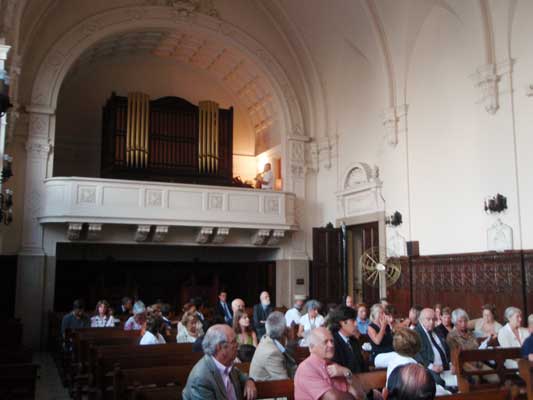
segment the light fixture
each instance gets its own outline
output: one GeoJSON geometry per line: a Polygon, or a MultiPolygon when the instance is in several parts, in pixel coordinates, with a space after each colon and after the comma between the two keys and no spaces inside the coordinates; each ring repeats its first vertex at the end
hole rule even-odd
{"type": "Polygon", "coordinates": [[[395,211],[394,214],[391,215],[385,218],[385,223],[389,225],[391,225],[395,227],[401,225],[403,222],[402,218],[402,214],[398,211],[395,211]]]}
{"type": "Polygon", "coordinates": [[[491,196],[487,197],[484,201],[484,211],[488,214],[496,213],[500,213],[504,211],[508,208],[507,205],[507,198],[501,194],[497,193],[495,196],[491,196]]]}
{"type": "Polygon", "coordinates": [[[5,189],[4,193],[0,193],[0,221],[7,225],[11,224],[13,220],[13,191],[9,189],[5,189]]]}

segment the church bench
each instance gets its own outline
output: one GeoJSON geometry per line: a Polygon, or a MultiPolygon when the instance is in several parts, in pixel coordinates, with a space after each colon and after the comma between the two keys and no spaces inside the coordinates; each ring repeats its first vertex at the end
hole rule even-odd
{"type": "Polygon", "coordinates": [[[380,390],[386,386],[386,369],[381,369],[379,370],[375,370],[370,372],[366,372],[354,374],[354,378],[358,380],[363,387],[366,393],[367,392],[373,389],[377,389],[380,390]]]}
{"type": "Polygon", "coordinates": [[[286,379],[284,380],[280,380],[257,382],[255,383],[257,390],[257,399],[285,398],[288,400],[294,400],[294,381],[290,379],[286,379]]]}
{"type": "Polygon", "coordinates": [[[506,368],[504,364],[506,359],[516,359],[521,357],[520,348],[497,348],[495,349],[471,350],[459,350],[457,349],[452,352],[452,361],[456,371],[459,392],[463,393],[467,393],[471,391],[501,387],[508,380],[516,377],[517,369],[511,368],[506,368]],[[497,375],[500,383],[470,383],[474,377],[484,377],[482,376],[497,375]],[[485,363],[490,362],[491,368],[482,367],[484,369],[472,367],[479,363],[485,363]],[[470,366],[465,368],[465,363],[470,366]]]}
{"type": "Polygon", "coordinates": [[[509,389],[493,389],[491,390],[483,390],[466,393],[458,393],[450,395],[437,397],[437,399],[448,400],[509,400],[513,398],[509,389]]]}
{"type": "Polygon", "coordinates": [[[519,373],[521,378],[525,381],[526,385],[526,391],[528,400],[533,400],[533,363],[526,359],[520,359],[519,362],[519,373]]]}
{"type": "Polygon", "coordinates": [[[299,364],[306,359],[310,355],[308,347],[298,346],[294,349],[294,354],[293,358],[294,358],[297,364],[299,364]]]}
{"type": "MultiPolygon", "coordinates": [[[[195,364],[185,366],[181,365],[170,365],[146,368],[124,369],[116,366],[113,376],[113,400],[127,399],[132,391],[137,387],[144,386],[151,386],[160,387],[172,384],[182,388],[185,387],[188,376],[195,364]]],[[[246,374],[249,371],[250,363],[244,363],[234,366],[246,374]]]]}
{"type": "Polygon", "coordinates": [[[91,397],[97,397],[106,392],[105,388],[113,384],[113,372],[117,366],[123,369],[128,369],[169,365],[177,365],[190,366],[195,364],[203,355],[202,353],[192,353],[192,344],[180,344],[174,343],[170,344],[143,346],[108,346],[94,347],[92,350],[89,375],[89,391],[91,397]]]}
{"type": "Polygon", "coordinates": [[[11,399],[13,400],[22,399],[26,400],[35,398],[35,392],[37,373],[39,366],[35,364],[2,364],[0,367],[0,399],[11,399]]]}
{"type": "Polygon", "coordinates": [[[130,393],[129,400],[182,400],[182,388],[177,386],[168,386],[166,387],[161,387],[157,388],[149,387],[137,387],[130,393]]]}

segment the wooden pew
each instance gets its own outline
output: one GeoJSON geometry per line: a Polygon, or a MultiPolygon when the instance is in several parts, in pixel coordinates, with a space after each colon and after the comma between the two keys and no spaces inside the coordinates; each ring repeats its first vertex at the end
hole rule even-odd
{"type": "Polygon", "coordinates": [[[281,380],[258,382],[255,383],[257,390],[257,399],[282,398],[287,398],[287,400],[294,400],[294,384],[293,380],[289,379],[284,379],[286,380],[281,380]]]}
{"type": "Polygon", "coordinates": [[[386,386],[386,369],[381,369],[368,372],[354,374],[354,379],[359,381],[363,387],[365,392],[367,392],[373,389],[377,389],[380,390],[386,386]]]}
{"type": "Polygon", "coordinates": [[[35,391],[38,365],[34,364],[2,364],[0,367],[0,398],[13,400],[22,399],[26,400],[35,398],[35,391]]]}
{"type": "Polygon", "coordinates": [[[170,344],[143,346],[111,346],[95,347],[93,351],[94,355],[91,356],[89,384],[90,385],[89,392],[91,398],[102,396],[105,392],[105,389],[113,384],[113,372],[117,365],[122,369],[129,369],[173,365],[192,366],[204,355],[201,353],[192,353],[192,344],[180,344],[174,343],[170,344]]]}
{"type": "Polygon", "coordinates": [[[519,362],[519,369],[520,377],[525,381],[526,385],[527,400],[533,400],[533,362],[522,358],[519,362]]]}
{"type": "Polygon", "coordinates": [[[494,349],[474,350],[454,350],[452,353],[452,358],[456,371],[459,393],[466,393],[477,390],[496,388],[502,387],[507,380],[516,377],[517,369],[506,368],[504,364],[506,359],[516,359],[521,357],[520,348],[498,348],[494,349]],[[473,384],[470,382],[472,378],[478,376],[480,377],[489,375],[497,375],[499,379],[500,384],[488,383],[483,383],[473,384]],[[491,368],[470,370],[470,368],[465,368],[466,362],[471,367],[482,362],[495,362],[491,368]]]}
{"type": "Polygon", "coordinates": [[[294,358],[297,364],[299,364],[306,359],[310,355],[308,347],[297,346],[294,350],[293,358],[294,358]]]}
{"type": "Polygon", "coordinates": [[[134,389],[130,395],[129,400],[181,400],[182,388],[177,386],[170,386],[166,387],[155,388],[147,387],[138,387],[134,389]]]}
{"type": "Polygon", "coordinates": [[[506,389],[495,389],[491,390],[484,390],[476,391],[468,393],[459,393],[451,395],[445,396],[437,397],[437,399],[448,400],[508,400],[512,399],[510,390],[506,389]]]}
{"type": "MultiPolygon", "coordinates": [[[[173,384],[184,389],[188,376],[194,365],[168,365],[165,366],[145,368],[127,369],[115,368],[113,379],[113,400],[126,399],[130,397],[132,391],[141,386],[150,386],[161,387],[173,384]]],[[[235,366],[243,372],[248,373],[250,363],[243,363],[235,366]]]]}

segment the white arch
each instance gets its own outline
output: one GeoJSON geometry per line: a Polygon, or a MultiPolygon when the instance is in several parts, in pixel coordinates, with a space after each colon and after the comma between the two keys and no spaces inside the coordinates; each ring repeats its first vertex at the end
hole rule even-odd
{"type": "Polygon", "coordinates": [[[40,66],[33,84],[30,108],[37,109],[55,110],[61,86],[69,70],[85,50],[107,37],[125,32],[153,29],[166,30],[185,29],[189,32],[204,35],[217,39],[223,38],[225,43],[234,47],[247,56],[266,79],[274,95],[280,114],[281,137],[285,140],[287,136],[304,136],[302,113],[294,90],[282,68],[263,46],[238,28],[231,24],[206,15],[196,14],[185,17],[174,14],[168,7],[150,6],[152,7],[131,7],[109,10],[90,17],[61,36],[53,46],[40,66]]]}

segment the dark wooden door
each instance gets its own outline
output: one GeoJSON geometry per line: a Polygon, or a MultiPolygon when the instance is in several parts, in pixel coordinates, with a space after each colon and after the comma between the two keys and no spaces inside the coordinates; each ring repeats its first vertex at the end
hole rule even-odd
{"type": "Polygon", "coordinates": [[[329,303],[337,303],[341,301],[342,295],[342,234],[339,228],[328,227],[326,228],[313,228],[313,261],[311,265],[310,282],[310,291],[311,297],[320,301],[325,305],[329,303]]]}
{"type": "MultiPolygon", "coordinates": [[[[379,231],[378,222],[374,222],[365,224],[358,225],[362,232],[361,251],[360,255],[365,251],[373,247],[379,247],[379,231]]],[[[363,281],[363,301],[368,305],[376,304],[379,300],[379,288],[371,286],[363,281]]]]}

